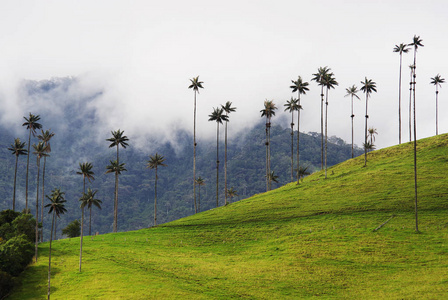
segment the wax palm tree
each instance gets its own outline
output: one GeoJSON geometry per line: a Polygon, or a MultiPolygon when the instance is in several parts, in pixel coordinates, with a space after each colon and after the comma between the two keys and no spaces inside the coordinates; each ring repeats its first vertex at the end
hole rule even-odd
{"type": "Polygon", "coordinates": [[[52,220],[52,224],[50,237],[49,256],[48,282],[47,299],[50,299],[50,293],[51,287],[50,283],[51,275],[51,255],[52,249],[53,231],[53,227],[55,223],[55,217],[59,217],[66,212],[65,205],[66,200],[64,198],[64,193],[58,189],[54,189],[51,194],[50,198],[47,194],[47,197],[51,202],[44,207],[49,207],[49,214],[53,213],[52,220]]]}
{"type": "Polygon", "coordinates": [[[409,142],[413,141],[412,140],[412,95],[413,77],[413,65],[409,65],[410,71],[410,85],[409,92],[410,90],[409,97],[409,142]]]}
{"type": "Polygon", "coordinates": [[[375,135],[379,134],[378,133],[376,128],[372,127],[371,126],[368,130],[368,137],[370,138],[370,142],[373,146],[373,142],[375,142],[375,135]]]}
{"type": "Polygon", "coordinates": [[[414,176],[415,198],[415,214],[416,230],[418,233],[418,219],[417,196],[417,153],[416,130],[416,111],[415,107],[416,103],[416,95],[415,91],[416,83],[416,59],[417,51],[418,47],[423,47],[422,41],[419,36],[414,35],[413,42],[408,46],[413,46],[414,50],[413,73],[412,71],[413,78],[412,83],[413,89],[412,87],[413,101],[413,121],[414,143],[414,176]]]}
{"type": "MultiPolygon", "coordinates": [[[[300,111],[302,108],[300,101],[301,101],[301,94],[305,95],[307,91],[309,91],[308,87],[309,83],[302,80],[301,76],[298,76],[298,79],[295,81],[291,80],[293,84],[289,87],[291,88],[293,93],[296,92],[298,93],[298,110],[297,108],[298,113],[297,124],[298,122],[297,146],[296,150],[297,162],[297,169],[299,169],[300,165],[299,148],[300,150],[300,111]]],[[[299,176],[297,173],[297,184],[299,184],[299,176]]]]}
{"type": "Polygon", "coordinates": [[[97,192],[96,190],[92,192],[90,188],[89,188],[87,192],[88,197],[87,198],[87,207],[89,210],[89,236],[91,236],[91,226],[92,222],[91,221],[92,211],[92,207],[95,206],[99,209],[101,209],[101,207],[102,201],[98,199],[95,199],[95,195],[97,192]],[[90,195],[93,194],[92,196],[90,195]]]}
{"type": "Polygon", "coordinates": [[[219,205],[218,195],[219,193],[219,141],[219,124],[223,124],[223,121],[227,122],[228,120],[228,116],[224,114],[224,110],[222,108],[216,107],[218,108],[214,108],[213,112],[209,115],[209,120],[207,121],[216,121],[217,125],[217,148],[216,169],[217,170],[216,177],[216,207],[220,206],[219,205]]]}
{"type": "Polygon", "coordinates": [[[358,95],[357,96],[358,91],[357,87],[354,85],[346,89],[347,94],[344,97],[350,96],[351,100],[351,137],[352,141],[351,146],[351,156],[353,159],[354,155],[354,116],[353,103],[353,99],[355,96],[358,100],[360,99],[358,95]]]}
{"type": "Polygon", "coordinates": [[[372,142],[368,141],[366,142],[368,143],[363,143],[363,148],[364,146],[365,151],[369,152],[375,150],[375,146],[372,142]]]}
{"type": "Polygon", "coordinates": [[[233,199],[231,198],[235,197],[239,196],[236,190],[232,187],[227,191],[227,192],[230,198],[233,199]]]}
{"type": "Polygon", "coordinates": [[[298,99],[294,99],[292,96],[291,99],[286,102],[284,111],[289,111],[291,114],[291,125],[290,123],[291,129],[291,183],[294,179],[293,178],[294,170],[293,172],[294,164],[294,111],[298,110],[298,99]]]}
{"type": "Polygon", "coordinates": [[[31,135],[32,133],[34,137],[37,129],[41,129],[42,125],[37,122],[40,120],[40,116],[29,113],[29,118],[23,117],[24,118],[26,122],[23,123],[22,126],[26,126],[27,129],[29,129],[29,136],[28,147],[27,154],[28,152],[27,161],[26,182],[26,198],[25,209],[28,209],[28,185],[29,165],[29,158],[31,142],[31,135]]]}
{"type": "Polygon", "coordinates": [[[439,93],[438,89],[439,85],[441,88],[441,84],[445,82],[445,79],[440,76],[440,74],[438,74],[433,78],[431,78],[431,84],[435,85],[436,89],[436,135],[438,135],[438,93],[439,93]]]}
{"type": "Polygon", "coordinates": [[[328,67],[319,67],[317,73],[313,74],[314,78],[310,79],[316,81],[321,88],[321,140],[321,170],[323,170],[324,166],[324,150],[323,135],[324,121],[323,114],[324,94],[323,90],[324,88],[324,84],[323,80],[326,75],[330,70],[328,67]]]}
{"type": "MultiPolygon", "coordinates": [[[[200,81],[199,80],[199,76],[191,78],[190,80],[191,84],[190,83],[189,89],[193,89],[194,93],[194,138],[193,142],[194,147],[193,160],[193,178],[195,181],[196,177],[196,145],[197,147],[196,138],[196,94],[199,94],[199,89],[203,88],[202,84],[204,83],[200,81]]],[[[195,213],[197,213],[196,192],[196,185],[193,181],[194,191],[194,201],[195,213]]]]}
{"type": "Polygon", "coordinates": [[[407,44],[400,43],[402,44],[398,45],[395,45],[393,52],[398,53],[399,53],[400,57],[399,76],[399,144],[401,144],[401,131],[402,133],[401,126],[401,87],[402,79],[401,81],[402,71],[402,54],[404,53],[408,53],[409,49],[407,44]]]}
{"type": "Polygon", "coordinates": [[[328,125],[327,127],[328,121],[328,93],[330,89],[334,89],[338,84],[334,77],[334,74],[329,72],[330,70],[329,68],[328,71],[322,79],[322,82],[326,88],[326,98],[325,105],[326,103],[325,116],[325,178],[327,178],[327,146],[328,136],[327,131],[328,125]]]}
{"type": "Polygon", "coordinates": [[[12,154],[16,156],[15,164],[14,183],[13,194],[13,198],[12,209],[15,210],[16,187],[17,168],[18,166],[18,157],[21,155],[26,155],[28,151],[24,149],[24,148],[26,144],[25,142],[21,142],[19,138],[16,138],[14,142],[8,150],[9,150],[13,153],[12,154]]]}
{"type": "MultiPolygon", "coordinates": [[[[41,242],[43,242],[43,217],[44,205],[45,185],[45,179],[46,161],[46,157],[45,155],[44,160],[42,176],[42,191],[41,212],[41,221],[42,225],[41,232],[41,242]]],[[[56,135],[48,130],[45,131],[41,130],[41,135],[38,135],[38,139],[45,143],[46,148],[46,152],[48,155],[51,151],[50,141],[53,136],[56,135]]]]}
{"type": "MultiPolygon", "coordinates": [[[[361,89],[365,94],[366,96],[366,106],[365,125],[365,140],[364,145],[367,145],[367,136],[368,130],[367,132],[368,118],[368,99],[371,93],[373,92],[377,92],[376,87],[376,83],[366,77],[365,78],[365,82],[361,81],[362,86],[361,89]]],[[[367,162],[367,149],[365,146],[365,162],[364,166],[366,166],[367,162]]]]}
{"type": "Polygon", "coordinates": [[[200,187],[204,185],[205,185],[205,180],[201,177],[199,176],[195,181],[195,182],[198,186],[199,189],[198,190],[199,194],[198,192],[198,210],[200,213],[200,187]]]}
{"type": "Polygon", "coordinates": [[[270,136],[271,120],[274,115],[275,117],[275,111],[277,108],[272,100],[265,100],[264,103],[264,109],[261,110],[261,117],[266,117],[266,143],[265,141],[266,149],[266,183],[267,191],[271,190],[270,189],[271,183],[271,177],[268,175],[271,173],[270,166],[270,136]]]}
{"type": "Polygon", "coordinates": [[[155,192],[154,211],[154,226],[158,225],[157,224],[157,185],[158,175],[157,171],[159,166],[166,166],[166,164],[164,164],[165,158],[157,153],[153,156],[150,156],[150,160],[148,161],[147,168],[156,170],[155,171],[155,192]]]}
{"type": "Polygon", "coordinates": [[[81,203],[80,207],[81,209],[82,214],[81,221],[81,226],[80,247],[79,268],[79,272],[81,272],[82,260],[82,254],[83,238],[83,234],[84,208],[87,206],[96,205],[100,203],[101,203],[101,201],[97,199],[95,199],[95,195],[97,191],[93,191],[89,188],[88,187],[87,193],[83,193],[83,195],[79,200],[81,203]]]}
{"type": "Polygon", "coordinates": [[[269,190],[271,190],[271,182],[275,182],[278,183],[278,178],[280,177],[276,175],[274,171],[270,171],[268,175],[267,175],[269,183],[269,190]]]}
{"type": "MultiPolygon", "coordinates": [[[[224,167],[225,187],[225,204],[227,204],[227,195],[228,197],[227,190],[227,132],[228,122],[230,121],[226,121],[225,126],[225,156],[224,167]]],[[[221,105],[222,110],[223,109],[227,117],[231,112],[235,112],[236,111],[236,107],[232,107],[232,102],[228,101],[227,101],[225,105],[221,105]]]]}
{"type": "Polygon", "coordinates": [[[308,168],[309,166],[305,167],[300,167],[299,172],[298,170],[299,176],[299,177],[303,183],[303,180],[305,176],[310,174],[310,171],[309,173],[308,168]]]}
{"type": "Polygon", "coordinates": [[[92,163],[88,162],[83,162],[85,163],[79,163],[79,171],[76,172],[76,174],[84,176],[83,177],[83,193],[86,193],[86,178],[91,184],[91,181],[95,180],[94,175],[95,175],[93,171],[92,170],[93,166],[92,163]]]}
{"type": "Polygon", "coordinates": [[[35,237],[35,259],[37,263],[37,255],[39,236],[38,234],[39,232],[38,228],[39,224],[38,219],[39,221],[39,199],[40,169],[40,159],[45,156],[48,156],[47,151],[46,152],[47,147],[43,142],[39,142],[37,145],[33,144],[34,151],[33,154],[35,154],[37,158],[37,179],[36,200],[36,225],[35,232],[36,230],[35,237]]]}
{"type": "Polygon", "coordinates": [[[110,161],[110,165],[109,165],[105,168],[107,169],[106,174],[109,173],[115,173],[115,180],[114,201],[114,215],[113,232],[117,232],[117,228],[118,210],[118,175],[120,175],[122,171],[127,171],[124,166],[125,166],[125,163],[119,164],[117,160],[113,161],[110,161]]]}

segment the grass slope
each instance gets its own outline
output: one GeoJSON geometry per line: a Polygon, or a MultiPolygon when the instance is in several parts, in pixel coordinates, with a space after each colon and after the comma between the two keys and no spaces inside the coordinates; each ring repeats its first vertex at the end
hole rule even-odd
{"type": "MultiPolygon", "coordinates": [[[[311,174],[299,185],[293,184],[222,207],[153,228],[124,233],[108,234],[84,239],[83,272],[78,273],[79,238],[55,241],[53,250],[52,299],[224,299],[235,298],[258,299],[334,298],[441,299],[448,294],[448,134],[418,141],[419,202],[420,235],[415,233],[414,212],[413,159],[412,144],[405,144],[369,153],[367,168],[363,167],[363,155],[328,169],[329,178],[325,180],[322,172],[311,174]],[[388,223],[377,232],[372,230],[389,219],[388,223]]],[[[9,299],[43,299],[46,294],[48,254],[48,242],[40,245],[40,261],[29,267],[21,277],[22,282],[9,299]]]]}

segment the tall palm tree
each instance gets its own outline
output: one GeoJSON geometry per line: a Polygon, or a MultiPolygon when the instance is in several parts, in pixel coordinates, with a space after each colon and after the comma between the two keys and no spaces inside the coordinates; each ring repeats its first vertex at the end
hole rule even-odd
{"type": "Polygon", "coordinates": [[[227,192],[230,198],[233,199],[231,198],[235,197],[239,196],[236,190],[232,187],[227,191],[227,192]]]}
{"type": "Polygon", "coordinates": [[[86,193],[86,178],[91,184],[91,181],[95,180],[94,176],[94,172],[92,170],[93,166],[92,163],[88,162],[83,162],[85,163],[79,163],[79,171],[76,172],[76,174],[84,176],[83,177],[83,193],[86,193]]]}
{"type": "Polygon", "coordinates": [[[53,227],[55,223],[55,217],[59,217],[66,212],[65,205],[66,200],[64,198],[64,193],[58,189],[54,189],[51,194],[50,198],[47,194],[47,197],[51,202],[44,207],[49,207],[49,214],[53,213],[52,222],[51,232],[50,236],[49,257],[48,281],[47,299],[50,300],[50,292],[51,284],[50,286],[51,272],[51,253],[52,249],[53,231],[53,227]]]}
{"type": "Polygon", "coordinates": [[[223,124],[223,121],[227,122],[228,120],[228,116],[224,114],[224,112],[223,108],[222,108],[216,107],[218,108],[214,108],[213,112],[209,115],[209,120],[207,121],[216,121],[217,125],[217,149],[216,168],[216,172],[217,170],[216,177],[216,207],[220,206],[219,205],[219,197],[218,199],[219,191],[219,140],[219,124],[223,124]]]}
{"type": "Polygon", "coordinates": [[[156,170],[155,171],[155,192],[154,211],[154,226],[158,225],[157,224],[157,185],[158,175],[157,171],[159,166],[166,166],[166,164],[164,164],[165,158],[157,153],[153,156],[150,156],[150,160],[148,161],[147,168],[156,170]]]}
{"type": "MultiPolygon", "coordinates": [[[[298,79],[295,81],[291,80],[293,84],[289,87],[291,88],[293,93],[296,92],[298,93],[298,110],[297,108],[298,113],[298,117],[297,121],[298,125],[297,144],[296,154],[297,156],[297,170],[298,170],[300,166],[299,152],[300,146],[299,148],[300,142],[300,111],[302,108],[300,101],[301,101],[301,94],[306,94],[306,91],[310,91],[308,87],[309,83],[302,80],[301,76],[298,76],[298,79]]],[[[299,176],[297,173],[297,184],[299,184],[299,176]]]]}
{"type": "Polygon", "coordinates": [[[98,207],[101,208],[99,205],[100,204],[102,203],[101,200],[95,198],[97,191],[93,191],[89,188],[88,187],[87,193],[83,193],[82,197],[78,200],[82,203],[81,204],[80,206],[82,214],[81,221],[81,226],[80,247],[79,268],[79,272],[81,272],[82,260],[82,255],[83,237],[83,233],[84,209],[87,205],[87,207],[94,205],[98,205],[98,207]]]}
{"type": "Polygon", "coordinates": [[[124,166],[125,166],[125,163],[119,164],[117,160],[113,161],[110,161],[110,165],[109,165],[105,168],[107,169],[106,174],[109,173],[115,173],[115,180],[114,201],[114,215],[113,232],[117,232],[117,228],[118,210],[118,175],[120,175],[122,171],[127,171],[124,166]]]}
{"type": "Polygon", "coordinates": [[[269,190],[271,190],[271,182],[275,182],[278,183],[278,178],[280,177],[276,175],[274,171],[270,171],[267,177],[270,179],[268,179],[269,181],[269,190]]]}
{"type": "Polygon", "coordinates": [[[270,166],[270,136],[271,120],[274,115],[275,117],[275,111],[277,108],[272,100],[265,100],[264,103],[264,109],[261,110],[261,117],[266,117],[266,143],[265,141],[266,149],[266,183],[267,191],[269,191],[270,190],[272,178],[268,175],[271,173],[270,166]]]}
{"type": "Polygon", "coordinates": [[[409,65],[410,71],[410,85],[409,92],[410,90],[409,97],[409,142],[413,141],[412,140],[412,96],[413,78],[413,65],[409,65]]]}
{"type": "Polygon", "coordinates": [[[287,100],[286,104],[284,104],[285,108],[284,111],[289,111],[291,114],[291,164],[291,183],[294,179],[293,178],[294,170],[293,172],[294,166],[294,117],[294,111],[298,110],[298,99],[293,99],[295,98],[291,97],[291,100],[287,100]]]}
{"type": "MultiPolygon", "coordinates": [[[[226,121],[225,126],[225,156],[224,167],[225,187],[225,204],[227,204],[227,195],[228,197],[227,188],[227,132],[228,122],[230,121],[226,121]]],[[[232,107],[232,102],[228,101],[227,101],[225,105],[221,105],[222,108],[226,114],[227,117],[231,112],[235,112],[236,111],[236,107],[232,107]]]]}
{"type": "Polygon", "coordinates": [[[101,209],[101,207],[102,201],[98,199],[95,199],[95,195],[97,192],[96,190],[92,192],[91,191],[90,187],[87,192],[88,197],[87,198],[87,207],[89,210],[89,236],[91,236],[91,226],[92,222],[91,221],[92,211],[92,207],[95,206],[99,209],[101,209]],[[91,196],[89,195],[94,194],[91,196]]]}
{"type": "MultiPolygon", "coordinates": [[[[45,179],[46,161],[46,157],[45,155],[44,160],[42,178],[42,191],[41,212],[41,220],[42,224],[41,233],[41,242],[43,242],[43,215],[44,205],[45,185],[45,179]]],[[[45,143],[46,148],[46,152],[48,155],[51,151],[50,141],[53,136],[56,135],[48,130],[45,131],[41,130],[41,135],[38,135],[38,139],[45,143]]]]}
{"type": "Polygon", "coordinates": [[[438,93],[439,93],[438,89],[439,85],[441,88],[441,84],[445,82],[445,79],[440,76],[440,74],[438,74],[433,78],[431,78],[431,84],[435,85],[436,89],[436,135],[438,135],[438,93]]]}
{"type": "Polygon", "coordinates": [[[37,158],[37,179],[36,200],[36,218],[35,239],[35,259],[37,263],[38,245],[39,238],[38,234],[39,232],[38,228],[39,222],[38,223],[39,218],[39,188],[40,180],[39,182],[40,170],[40,159],[45,156],[48,156],[47,151],[47,146],[45,146],[44,142],[39,142],[37,145],[33,144],[34,151],[33,154],[35,154],[37,158]]]}
{"type": "Polygon", "coordinates": [[[16,187],[17,168],[18,166],[18,157],[21,155],[26,155],[28,151],[24,149],[24,148],[26,144],[25,142],[21,142],[19,138],[16,138],[14,142],[8,150],[9,150],[13,153],[12,154],[16,156],[15,167],[14,180],[13,199],[12,209],[15,210],[16,187]]]}
{"type": "Polygon", "coordinates": [[[325,105],[326,103],[325,116],[325,178],[327,178],[327,146],[328,136],[327,131],[328,125],[327,127],[328,121],[328,94],[329,90],[333,88],[334,89],[338,84],[334,77],[334,74],[329,72],[330,70],[329,68],[328,71],[322,79],[322,82],[326,88],[326,98],[325,105]]]}
{"type": "Polygon", "coordinates": [[[358,95],[357,96],[358,91],[357,87],[354,85],[346,89],[347,94],[344,97],[350,96],[351,98],[351,137],[352,141],[351,146],[351,156],[353,159],[354,155],[354,118],[353,101],[353,97],[355,97],[358,99],[360,99],[358,95]]]}
{"type": "Polygon", "coordinates": [[[324,95],[323,91],[324,85],[323,80],[326,75],[330,70],[328,67],[319,67],[317,73],[313,74],[314,78],[310,79],[316,81],[321,88],[321,140],[321,170],[323,170],[324,166],[324,152],[323,133],[324,124],[323,117],[323,113],[324,95]]]}
{"type": "Polygon", "coordinates": [[[205,185],[205,180],[201,177],[199,176],[195,181],[195,182],[198,186],[199,189],[198,190],[199,194],[198,192],[198,210],[200,213],[200,187],[204,185],[205,185]]]}
{"type": "Polygon", "coordinates": [[[299,172],[299,177],[301,180],[302,182],[305,176],[310,174],[311,173],[307,171],[309,166],[305,167],[300,167],[299,171],[298,174],[299,172]]]}
{"type": "Polygon", "coordinates": [[[418,233],[418,219],[417,196],[417,153],[416,130],[416,107],[415,109],[416,101],[416,95],[415,91],[416,83],[416,56],[418,47],[424,47],[421,40],[419,36],[414,35],[413,42],[408,46],[412,46],[414,49],[413,72],[412,71],[413,77],[412,83],[413,89],[412,87],[413,101],[413,121],[414,143],[414,176],[415,198],[415,214],[416,230],[418,233]]]}
{"type": "MultiPolygon", "coordinates": [[[[109,146],[109,148],[115,147],[116,145],[117,149],[117,158],[116,162],[118,167],[120,165],[119,160],[119,146],[126,148],[128,145],[127,141],[129,140],[128,137],[123,135],[124,131],[120,131],[120,129],[116,130],[118,131],[111,131],[113,137],[106,140],[112,143],[109,146]]],[[[112,232],[117,232],[117,217],[118,207],[117,209],[118,203],[118,174],[119,173],[115,172],[116,177],[115,181],[116,181],[115,191],[114,210],[114,231],[112,232]]]]}
{"type": "Polygon", "coordinates": [[[34,137],[37,129],[41,129],[42,125],[37,122],[40,120],[40,116],[29,113],[29,118],[23,117],[24,118],[26,122],[23,123],[22,126],[26,126],[27,129],[29,129],[29,136],[28,147],[27,154],[28,152],[27,161],[26,182],[26,203],[25,208],[27,211],[28,207],[28,185],[29,165],[29,158],[31,142],[31,135],[32,133],[34,137]]]}
{"type": "Polygon", "coordinates": [[[368,135],[370,139],[370,144],[372,144],[372,146],[375,141],[375,135],[379,134],[378,133],[376,128],[372,127],[371,126],[368,130],[368,135]]]}
{"type": "MultiPolygon", "coordinates": [[[[365,78],[365,82],[361,81],[362,86],[361,89],[365,94],[366,96],[366,105],[365,124],[365,140],[364,145],[367,145],[367,133],[368,115],[368,99],[371,93],[373,92],[377,92],[376,87],[376,83],[366,77],[365,78]]],[[[367,162],[367,149],[365,146],[365,162],[364,166],[366,166],[367,162]]]]}
{"type": "Polygon", "coordinates": [[[395,45],[393,52],[398,53],[399,53],[400,57],[399,77],[399,144],[401,144],[401,131],[402,133],[401,126],[401,87],[402,79],[401,81],[402,71],[402,54],[404,53],[408,53],[409,49],[407,44],[402,43],[399,45],[395,45]]]}
{"type": "MultiPolygon", "coordinates": [[[[193,178],[195,181],[196,177],[196,145],[197,147],[196,138],[196,94],[199,94],[199,89],[204,87],[202,86],[203,82],[199,81],[199,76],[191,78],[190,80],[191,84],[190,83],[189,89],[193,89],[194,93],[194,139],[193,143],[194,147],[193,160],[193,178]]],[[[193,181],[194,191],[194,201],[195,213],[197,213],[196,192],[196,185],[193,181]]]]}

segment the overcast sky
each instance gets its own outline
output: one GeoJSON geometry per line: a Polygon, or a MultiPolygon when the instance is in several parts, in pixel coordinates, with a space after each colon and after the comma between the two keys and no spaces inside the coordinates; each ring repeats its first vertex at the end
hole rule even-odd
{"type": "MultiPolygon", "coordinates": [[[[438,73],[448,78],[448,1],[421,1],[409,0],[365,1],[361,0],[345,1],[328,0],[314,1],[147,1],[83,1],[17,1],[0,1],[0,116],[3,122],[21,119],[30,110],[39,114],[38,109],[18,107],[17,84],[22,79],[42,80],[54,77],[73,76],[80,78],[84,89],[101,88],[105,92],[95,105],[101,108],[100,119],[106,131],[122,128],[130,136],[169,135],[170,130],[182,127],[193,130],[193,93],[188,87],[190,78],[199,75],[205,86],[198,97],[198,138],[209,138],[215,134],[215,124],[208,123],[208,116],[216,106],[231,100],[238,111],[230,116],[230,127],[235,133],[261,119],[260,114],[265,99],[273,100],[280,109],[272,123],[281,122],[284,104],[292,95],[290,85],[299,75],[310,84],[310,90],[302,99],[303,108],[301,132],[320,131],[320,88],[311,79],[318,67],[329,66],[340,85],[329,93],[329,135],[337,135],[350,143],[350,101],[344,90],[355,83],[360,88],[360,81],[366,77],[376,82],[378,91],[369,100],[369,125],[378,129],[377,144],[379,148],[398,144],[398,83],[399,55],[393,52],[394,45],[411,42],[414,35],[421,36],[424,46],[417,53],[417,106],[418,138],[435,135],[435,89],[429,80],[438,73]]],[[[409,53],[403,56],[403,140],[408,141],[409,66],[414,55],[409,53]]],[[[444,85],[439,94],[439,133],[448,132],[448,85],[444,85]]],[[[361,101],[355,102],[355,143],[361,145],[363,141],[365,98],[360,92],[361,101]]]]}

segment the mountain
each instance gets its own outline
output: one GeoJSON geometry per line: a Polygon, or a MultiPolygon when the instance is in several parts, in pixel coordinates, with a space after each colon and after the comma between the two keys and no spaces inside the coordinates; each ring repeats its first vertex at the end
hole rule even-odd
{"type": "MultiPolygon", "coordinates": [[[[68,213],[57,224],[60,229],[76,218],[80,218],[79,199],[82,192],[82,176],[75,174],[82,162],[92,162],[95,179],[89,186],[98,191],[97,196],[103,202],[101,211],[92,209],[92,231],[101,233],[112,232],[113,219],[114,174],[105,174],[106,167],[115,157],[115,148],[109,150],[106,140],[111,136],[110,131],[101,132],[100,106],[95,103],[102,94],[101,90],[91,89],[84,92],[75,87],[79,84],[76,78],[56,78],[51,80],[37,81],[24,81],[21,86],[20,101],[24,106],[23,116],[27,116],[29,112],[40,115],[44,130],[51,129],[55,134],[51,141],[52,151],[47,159],[45,193],[49,194],[56,186],[66,193],[68,213]]],[[[158,194],[158,222],[163,223],[194,214],[193,198],[192,157],[192,133],[177,129],[173,134],[176,145],[166,142],[156,142],[154,137],[148,137],[148,143],[155,145],[156,151],[149,152],[143,147],[137,147],[130,136],[129,147],[120,150],[120,162],[126,163],[126,171],[119,178],[119,207],[118,230],[123,231],[145,228],[153,225],[154,193],[154,173],[146,168],[149,157],[157,152],[165,157],[167,166],[159,169],[158,194]]],[[[265,124],[261,122],[229,138],[228,155],[228,186],[238,191],[239,196],[231,200],[236,201],[265,191],[265,124]]],[[[4,134],[0,138],[0,163],[3,171],[0,175],[0,210],[10,208],[13,188],[14,157],[7,149],[16,136],[27,142],[28,132],[21,125],[24,119],[18,119],[13,128],[2,125],[1,129],[4,134]]],[[[206,185],[201,188],[201,210],[208,210],[215,207],[216,141],[212,139],[199,142],[197,152],[197,175],[205,179],[206,185]]],[[[274,188],[290,182],[290,130],[277,125],[271,128],[272,169],[279,177],[279,184],[273,184],[274,188]]],[[[320,169],[320,135],[316,133],[301,133],[301,164],[308,167],[311,172],[320,169]]],[[[350,158],[350,146],[337,137],[329,137],[328,166],[333,165],[350,158]]],[[[26,157],[20,157],[17,183],[18,209],[24,209],[26,157]]],[[[36,159],[33,154],[30,158],[30,183],[29,200],[33,209],[36,195],[36,159]]],[[[223,162],[220,168],[220,205],[224,204],[223,162]]],[[[45,232],[43,237],[48,238],[48,230],[45,224],[50,224],[48,215],[44,221],[45,232]]],[[[220,162],[224,161],[224,143],[220,144],[220,162]]],[[[356,154],[361,154],[361,150],[357,147],[356,154]]],[[[36,143],[36,138],[32,138],[32,143],[36,143]]]]}
{"type": "MultiPolygon", "coordinates": [[[[299,299],[319,297],[327,299],[444,299],[448,293],[447,270],[448,158],[448,133],[418,141],[418,198],[419,234],[415,232],[413,153],[413,142],[369,153],[366,168],[363,155],[330,168],[326,180],[322,171],[315,172],[298,185],[291,183],[267,193],[262,193],[226,206],[204,212],[152,228],[85,238],[83,248],[83,273],[78,272],[79,239],[65,239],[53,243],[52,258],[52,297],[68,299],[109,299],[113,298],[152,299],[222,299],[237,298],[260,299],[299,299]]],[[[42,259],[30,266],[20,278],[22,283],[11,295],[9,299],[28,299],[45,298],[48,260],[42,259]]],[[[40,245],[40,258],[48,255],[49,242],[40,245]]]]}

